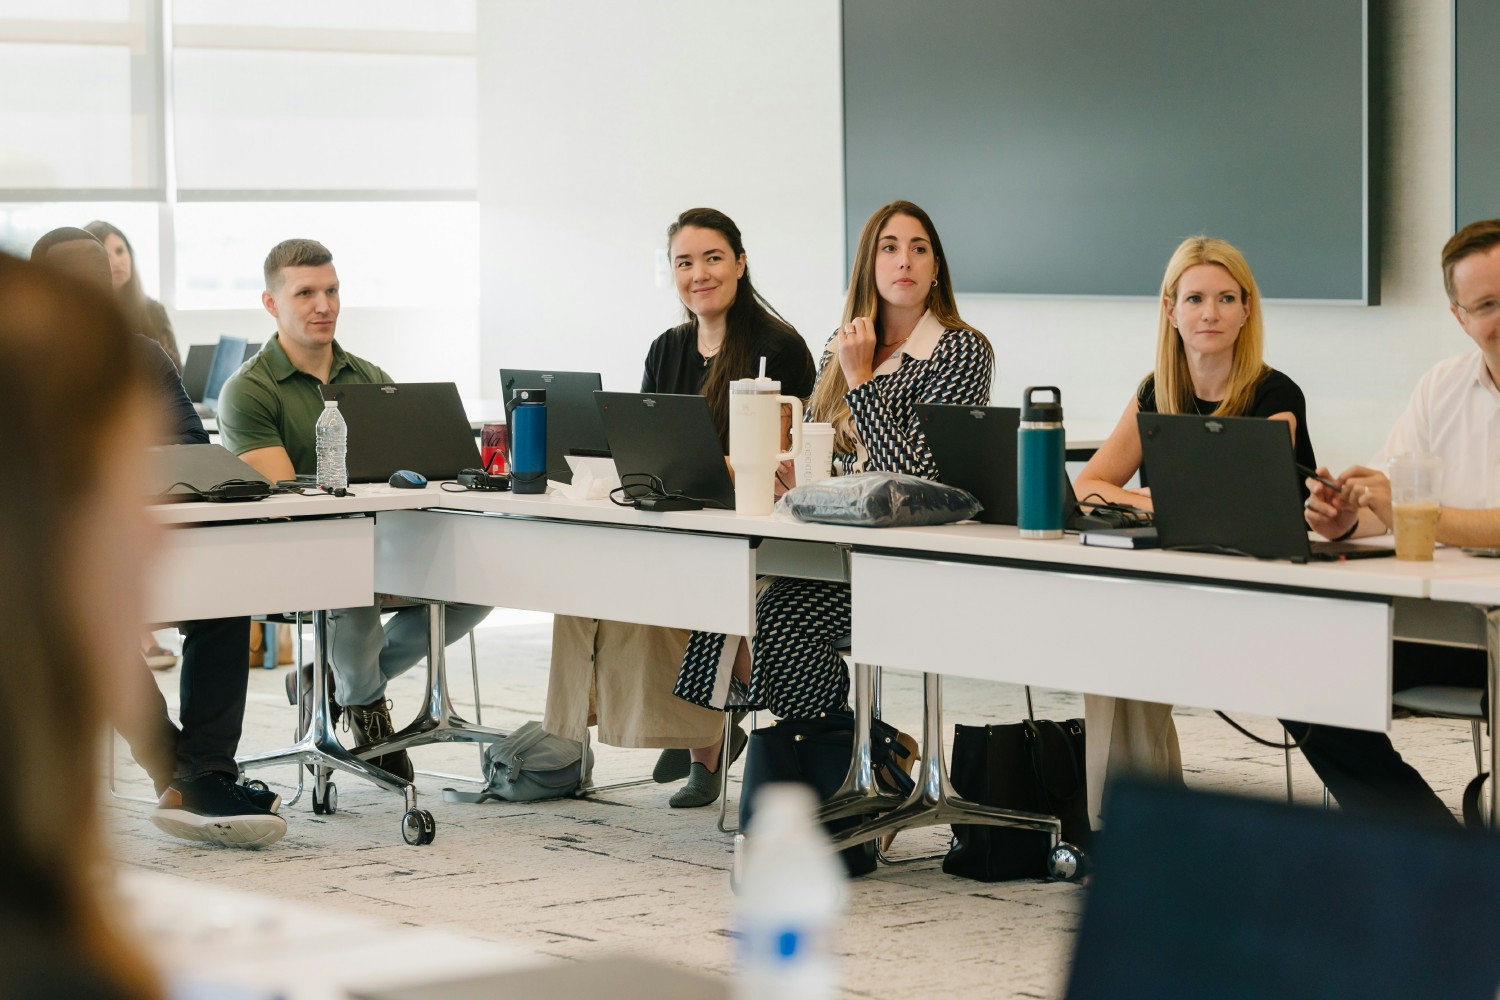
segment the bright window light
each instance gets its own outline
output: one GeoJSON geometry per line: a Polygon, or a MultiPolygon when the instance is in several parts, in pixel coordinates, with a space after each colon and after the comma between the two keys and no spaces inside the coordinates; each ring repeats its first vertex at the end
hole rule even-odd
{"type": "Polygon", "coordinates": [[[185,203],[177,206],[177,307],[183,309],[259,309],[263,282],[262,264],[271,247],[285,239],[299,237],[317,239],[331,250],[340,280],[344,307],[461,306],[478,302],[479,216],[477,202],[351,202],[329,203],[263,202],[259,203],[185,203]]]}
{"type": "Polygon", "coordinates": [[[53,229],[65,226],[82,227],[95,219],[109,222],[125,233],[131,244],[144,291],[150,297],[159,299],[160,276],[159,271],[160,252],[158,207],[154,204],[142,202],[108,203],[88,202],[52,203],[0,203],[0,251],[25,259],[37,239],[53,229]]]}

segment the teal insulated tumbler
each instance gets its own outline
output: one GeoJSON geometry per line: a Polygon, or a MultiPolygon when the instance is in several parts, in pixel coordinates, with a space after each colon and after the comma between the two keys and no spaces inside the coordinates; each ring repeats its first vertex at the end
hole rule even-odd
{"type": "Polygon", "coordinates": [[[1054,539],[1062,537],[1064,525],[1063,480],[1065,474],[1065,439],[1060,391],[1056,386],[1027,387],[1024,392],[1019,424],[1017,453],[1018,527],[1022,538],[1054,539]],[[1053,395],[1050,401],[1033,399],[1039,393],[1053,395]]]}

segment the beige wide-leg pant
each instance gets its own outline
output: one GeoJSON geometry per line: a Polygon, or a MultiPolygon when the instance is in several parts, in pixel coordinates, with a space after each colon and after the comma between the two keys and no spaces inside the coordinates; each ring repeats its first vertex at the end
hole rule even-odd
{"type": "Polygon", "coordinates": [[[1111,780],[1127,773],[1181,784],[1183,780],[1179,743],[1170,705],[1085,694],[1086,774],[1090,823],[1097,830],[1101,825],[1101,806],[1105,785],[1111,780]]]}

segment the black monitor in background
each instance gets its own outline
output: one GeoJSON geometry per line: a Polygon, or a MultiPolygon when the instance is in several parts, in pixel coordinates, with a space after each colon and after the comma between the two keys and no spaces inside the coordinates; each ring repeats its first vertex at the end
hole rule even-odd
{"type": "Polygon", "coordinates": [[[244,353],[243,360],[248,361],[258,353],[264,345],[260,342],[251,342],[246,345],[244,353]]]}
{"type": "Polygon", "coordinates": [[[1145,413],[1137,414],[1144,469],[1149,469],[1155,523],[1162,548],[1216,552],[1298,562],[1394,555],[1392,549],[1354,543],[1330,542],[1310,543],[1303,513],[1302,475],[1297,471],[1289,426],[1285,421],[1256,418],[1145,413]]]}
{"type": "Polygon", "coordinates": [[[195,403],[203,402],[205,389],[217,346],[210,344],[197,344],[189,346],[184,362],[182,377],[183,387],[191,401],[195,403]]]}
{"type": "Polygon", "coordinates": [[[571,470],[566,461],[568,454],[606,454],[610,448],[593,394],[603,387],[599,373],[503,368],[499,372],[504,400],[509,403],[516,388],[546,390],[547,475],[549,479],[571,484],[571,470]]]}
{"type": "Polygon", "coordinates": [[[647,475],[659,478],[666,491],[710,502],[706,505],[733,509],[733,485],[706,398],[700,395],[626,393],[598,391],[595,395],[616,469],[623,482],[647,475]]]}
{"type": "Polygon", "coordinates": [[[917,404],[915,408],[917,419],[939,469],[941,482],[971,492],[983,507],[976,519],[986,523],[1013,525],[1017,523],[1017,438],[1020,416],[1019,408],[926,404],[917,404]]]}
{"type": "Polygon", "coordinates": [[[412,470],[431,480],[453,480],[462,469],[481,467],[478,446],[454,383],[382,383],[321,385],[323,400],[337,400],[347,427],[346,469],[349,482],[384,482],[397,470],[412,470]]]}
{"type": "Polygon", "coordinates": [[[1213,794],[1125,779],[1111,785],[1104,803],[1106,829],[1096,849],[1094,878],[1087,892],[1066,994],[1067,1000],[1202,997],[1218,1000],[1313,997],[1323,1000],[1409,1000],[1420,996],[1457,1000],[1494,1000],[1500,980],[1499,924],[1493,903],[1500,895],[1500,842],[1494,834],[1401,823],[1270,801],[1213,794]]]}
{"type": "Polygon", "coordinates": [[[244,338],[228,337],[221,337],[218,343],[204,388],[202,403],[211,410],[216,410],[219,396],[224,384],[244,362],[247,343],[244,338]]]}

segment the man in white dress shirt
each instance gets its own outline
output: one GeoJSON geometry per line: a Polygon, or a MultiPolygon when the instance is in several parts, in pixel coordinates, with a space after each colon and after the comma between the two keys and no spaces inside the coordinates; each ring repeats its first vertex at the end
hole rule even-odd
{"type": "MultiPolygon", "coordinates": [[[[1451,313],[1479,349],[1441,362],[1421,378],[1408,405],[1370,467],[1354,466],[1338,477],[1343,489],[1337,492],[1309,478],[1308,526],[1331,540],[1387,533],[1393,524],[1390,484],[1382,469],[1391,456],[1412,452],[1439,456],[1445,462],[1436,540],[1450,546],[1500,546],[1500,219],[1477,221],[1456,233],[1444,246],[1441,261],[1451,313]]],[[[1401,814],[1451,823],[1454,818],[1418,773],[1399,757],[1385,734],[1298,724],[1292,732],[1300,741],[1311,732],[1303,753],[1346,810],[1401,814]]],[[[1487,671],[1485,652],[1397,642],[1392,654],[1395,689],[1418,684],[1459,684],[1484,687],[1487,671]]]]}

